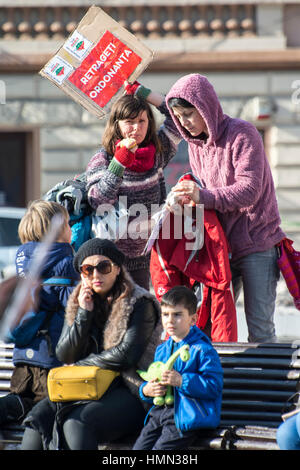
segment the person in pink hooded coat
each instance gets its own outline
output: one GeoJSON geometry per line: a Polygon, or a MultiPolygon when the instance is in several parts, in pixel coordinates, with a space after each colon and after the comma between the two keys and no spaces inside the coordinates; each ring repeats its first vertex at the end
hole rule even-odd
{"type": "MultiPolygon", "coordinates": [[[[236,300],[243,286],[245,312],[248,329],[248,341],[253,342],[276,342],[274,318],[277,282],[279,278],[279,270],[277,264],[277,245],[285,236],[280,227],[280,219],[271,170],[265,153],[262,139],[255,126],[248,122],[224,114],[218,97],[213,87],[206,77],[199,74],[190,74],[181,78],[172,86],[165,99],[174,123],[174,129],[188,144],[189,160],[192,172],[201,181],[201,187],[192,181],[183,181],[173,188],[179,198],[189,198],[196,203],[204,204],[206,210],[216,210],[230,246],[232,255],[231,264],[233,286],[236,300]]],[[[159,101],[159,95],[153,92],[148,95],[148,100],[159,101]]]]}

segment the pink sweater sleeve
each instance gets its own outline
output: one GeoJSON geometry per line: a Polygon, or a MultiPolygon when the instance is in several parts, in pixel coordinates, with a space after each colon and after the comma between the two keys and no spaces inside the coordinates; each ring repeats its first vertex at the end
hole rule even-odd
{"type": "Polygon", "coordinates": [[[265,173],[266,157],[264,151],[262,140],[256,129],[249,126],[243,130],[243,125],[239,133],[235,128],[235,135],[227,136],[228,140],[219,158],[220,170],[225,176],[225,180],[231,180],[230,184],[226,183],[215,188],[209,189],[202,189],[200,198],[206,209],[214,209],[220,212],[228,212],[242,209],[250,206],[254,204],[260,196],[265,173]]]}

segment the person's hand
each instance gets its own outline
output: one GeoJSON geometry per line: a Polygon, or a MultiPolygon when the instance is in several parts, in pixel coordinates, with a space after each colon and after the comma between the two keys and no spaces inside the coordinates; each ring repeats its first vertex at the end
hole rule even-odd
{"type": "Polygon", "coordinates": [[[80,307],[91,312],[94,308],[93,293],[92,289],[88,286],[85,278],[81,275],[81,279],[82,281],[80,291],[78,297],[78,302],[80,307]]]}
{"type": "Polygon", "coordinates": [[[136,141],[133,139],[128,138],[120,141],[117,146],[115,152],[114,157],[122,166],[126,168],[131,166],[134,160],[137,147],[136,141]]]}
{"type": "Polygon", "coordinates": [[[143,388],[143,393],[145,396],[154,397],[158,397],[163,396],[166,394],[167,388],[165,385],[163,385],[155,379],[146,383],[146,384],[143,388]]]}
{"type": "Polygon", "coordinates": [[[138,89],[141,85],[138,81],[136,81],[132,84],[127,81],[126,80],[124,84],[125,88],[125,91],[127,95],[132,95],[136,94],[138,89]]]}
{"type": "Polygon", "coordinates": [[[136,81],[132,84],[127,81],[126,80],[124,84],[125,88],[125,93],[128,95],[136,95],[146,100],[152,93],[152,91],[148,88],[147,88],[142,85],[137,81],[136,81]]]}
{"type": "Polygon", "coordinates": [[[176,186],[172,188],[172,192],[173,192],[175,196],[177,201],[181,204],[187,204],[191,202],[198,204],[200,203],[200,191],[199,187],[194,181],[190,180],[181,180],[176,186]]]}
{"type": "Polygon", "coordinates": [[[180,373],[173,369],[172,370],[168,370],[163,372],[161,382],[160,381],[161,384],[166,386],[169,385],[175,387],[180,387],[182,383],[182,377],[180,373]]]}
{"type": "Polygon", "coordinates": [[[117,147],[120,148],[125,148],[129,150],[134,154],[138,147],[135,139],[133,138],[124,138],[118,143],[117,147]]]}

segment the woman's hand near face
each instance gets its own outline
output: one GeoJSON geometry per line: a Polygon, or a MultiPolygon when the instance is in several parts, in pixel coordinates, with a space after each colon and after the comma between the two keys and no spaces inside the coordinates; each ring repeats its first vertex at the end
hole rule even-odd
{"type": "Polygon", "coordinates": [[[91,311],[94,309],[93,292],[91,288],[87,285],[87,281],[86,280],[82,275],[81,278],[81,286],[80,291],[78,297],[78,302],[80,307],[86,310],[91,311]]]}

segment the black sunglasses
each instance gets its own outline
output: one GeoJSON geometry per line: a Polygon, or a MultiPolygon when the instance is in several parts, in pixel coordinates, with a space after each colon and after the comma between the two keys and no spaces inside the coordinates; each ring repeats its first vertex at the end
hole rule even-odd
{"type": "Polygon", "coordinates": [[[95,266],[87,264],[84,264],[80,266],[80,271],[84,276],[88,277],[92,276],[95,269],[101,274],[107,274],[111,273],[114,263],[108,260],[105,260],[101,261],[95,266]]]}

